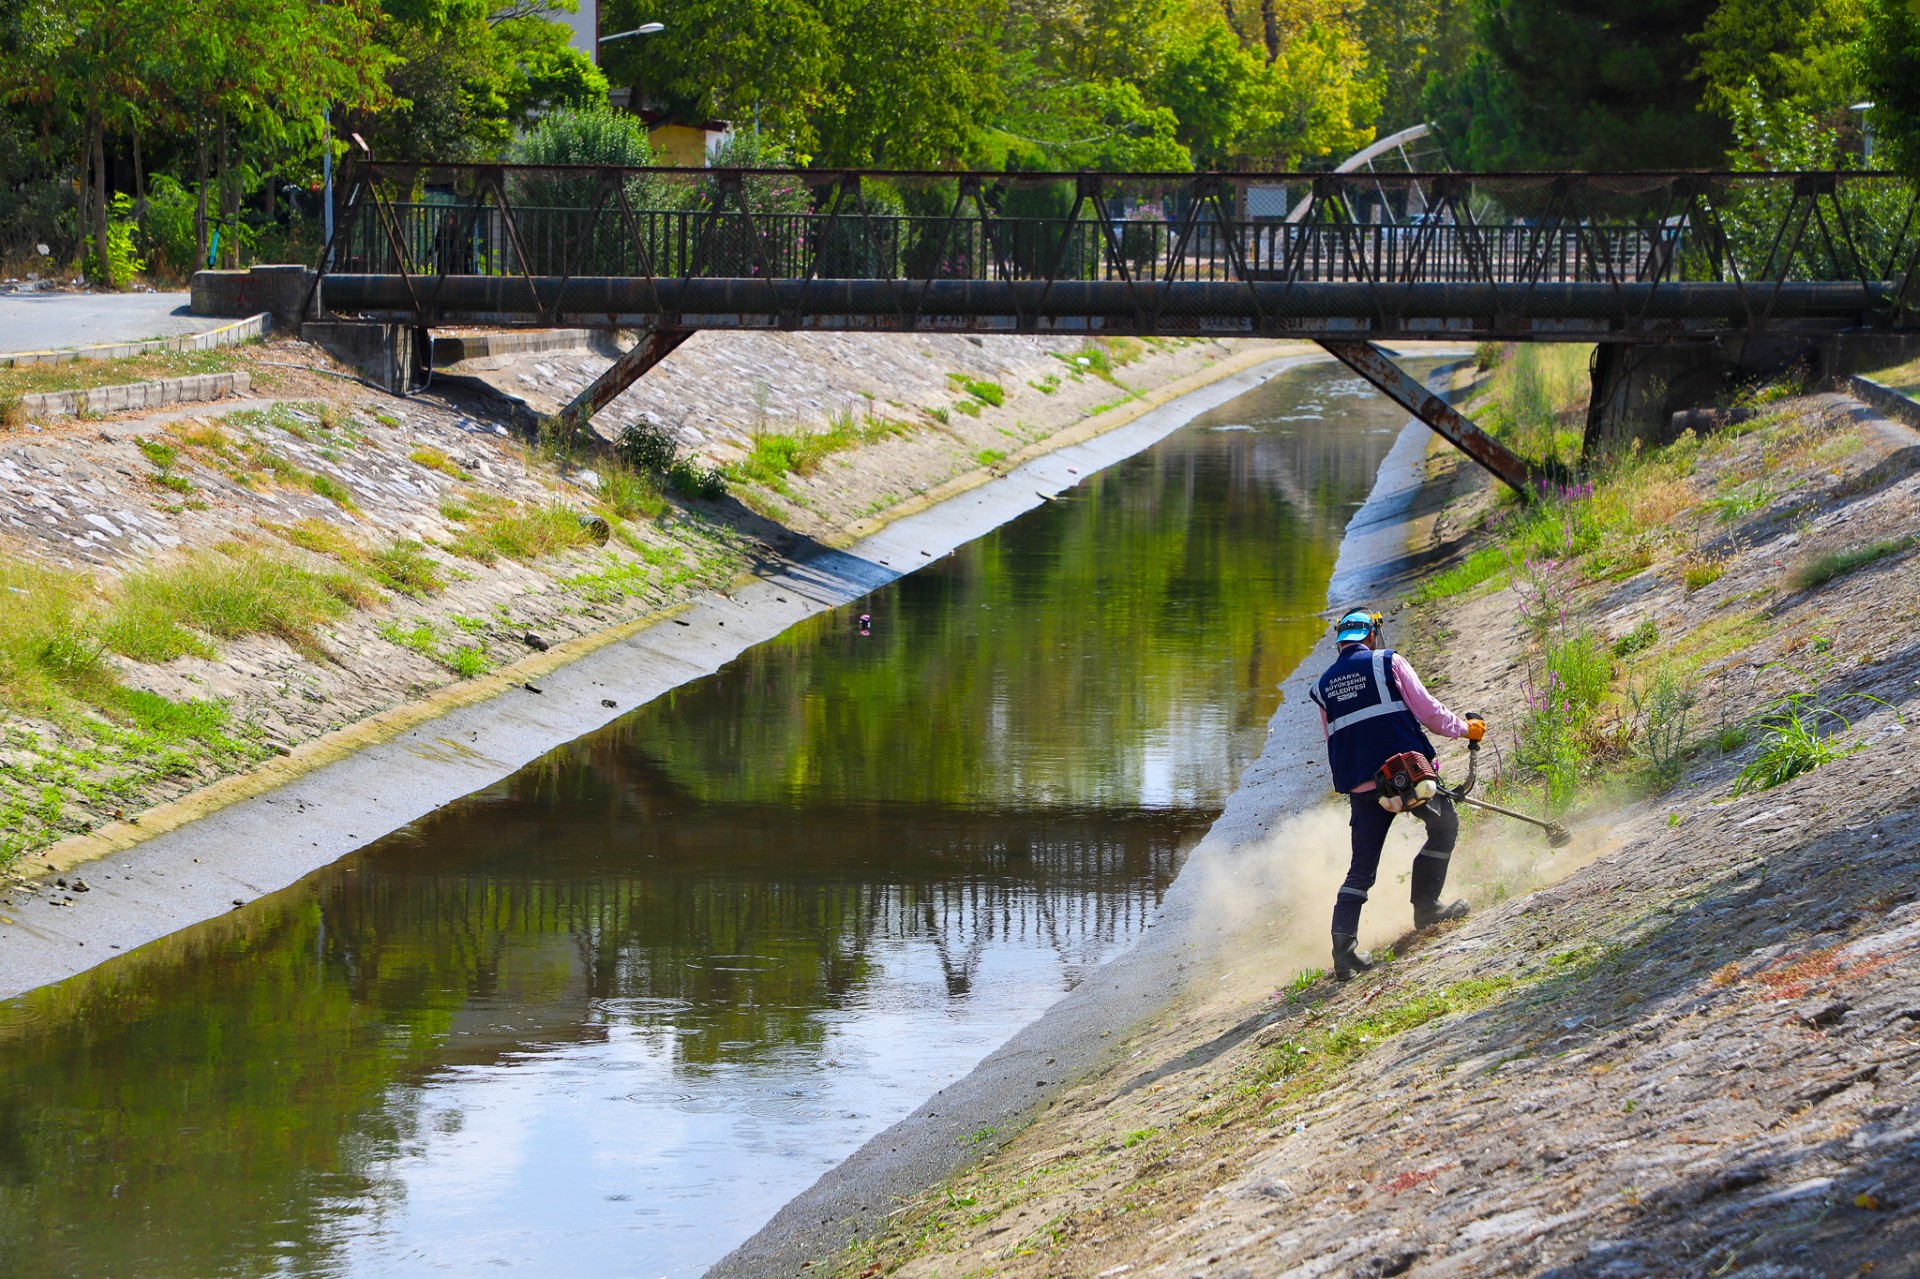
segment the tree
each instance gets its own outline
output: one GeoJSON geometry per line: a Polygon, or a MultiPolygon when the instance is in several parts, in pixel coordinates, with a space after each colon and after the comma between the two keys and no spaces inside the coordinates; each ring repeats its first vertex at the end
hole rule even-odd
{"type": "Polygon", "coordinates": [[[1710,166],[1718,162],[1729,140],[1725,123],[1701,111],[1704,87],[1695,72],[1695,45],[1687,38],[1700,32],[1715,8],[1715,0],[1472,0],[1474,29],[1481,45],[1457,75],[1434,81],[1427,94],[1429,118],[1441,125],[1456,163],[1477,169],[1648,169],[1710,166]]]}
{"type": "Polygon", "coordinates": [[[1424,97],[1429,81],[1459,73],[1475,46],[1468,0],[1396,0],[1361,5],[1351,21],[1353,34],[1363,49],[1380,98],[1378,129],[1387,134],[1426,120],[1424,97]]]}
{"type": "Polygon", "coordinates": [[[1868,115],[1878,148],[1876,159],[1911,174],[1920,174],[1920,14],[1908,0],[1867,0],[1858,49],[1864,91],[1875,104],[1868,115]]]}
{"type": "MultiPolygon", "coordinates": [[[[693,120],[719,118],[766,131],[793,144],[800,159],[810,159],[817,142],[810,118],[828,92],[837,63],[830,25],[812,0],[686,0],[673,6],[671,37],[622,41],[603,48],[602,65],[611,83],[631,86],[632,105],[655,104],[675,118],[693,120]]],[[[602,19],[619,30],[657,17],[655,0],[614,0],[602,19]]]]}
{"type": "Polygon", "coordinates": [[[923,0],[827,0],[822,9],[836,54],[834,73],[809,121],[817,142],[817,162],[832,166],[939,167],[970,159],[979,133],[1001,107],[998,58],[992,35],[1005,6],[998,0],[955,0],[934,4],[923,0]]]}
{"type": "Polygon", "coordinates": [[[408,159],[453,161],[493,159],[538,110],[548,107],[584,107],[606,102],[607,81],[588,58],[568,46],[568,31],[552,15],[577,10],[576,0],[385,0],[376,36],[387,57],[387,103],[355,113],[350,127],[368,139],[377,155],[408,159]]]}
{"type": "Polygon", "coordinates": [[[1694,41],[1700,52],[1698,71],[1708,108],[1730,118],[1751,85],[1765,102],[1821,113],[1843,110],[1858,99],[1860,88],[1855,42],[1864,18],[1863,0],[1721,0],[1694,41]]]}

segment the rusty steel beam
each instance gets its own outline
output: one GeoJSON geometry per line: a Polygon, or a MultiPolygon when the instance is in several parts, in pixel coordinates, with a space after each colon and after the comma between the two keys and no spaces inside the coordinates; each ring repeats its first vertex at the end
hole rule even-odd
{"type": "Polygon", "coordinates": [[[1416,417],[1482,467],[1526,497],[1532,497],[1537,476],[1533,467],[1487,434],[1393,362],[1387,353],[1371,343],[1320,340],[1318,344],[1416,417]]]}
{"type": "Polygon", "coordinates": [[[593,417],[693,334],[691,330],[657,328],[648,330],[602,374],[580,392],[562,411],[560,416],[578,437],[586,437],[593,417]]]}
{"type": "MultiPolygon", "coordinates": [[[[1753,310],[1765,300],[1774,327],[1789,323],[1850,327],[1869,323],[1888,309],[1897,286],[1890,282],[1791,282],[1759,292],[1733,283],[1630,284],[1558,283],[1527,286],[1480,283],[1375,284],[1354,282],[1202,281],[1074,281],[947,279],[825,279],[582,277],[514,277],[447,275],[437,283],[437,322],[548,323],[607,328],[666,323],[693,328],[837,328],[884,331],[920,328],[1084,329],[1142,333],[1203,331],[1278,336],[1376,337],[1434,330],[1425,336],[1529,336],[1564,325],[1581,341],[1744,332],[1754,327],[1753,310]]],[[[337,316],[414,317],[417,303],[399,275],[332,273],[323,294],[328,311],[337,316]]]]}

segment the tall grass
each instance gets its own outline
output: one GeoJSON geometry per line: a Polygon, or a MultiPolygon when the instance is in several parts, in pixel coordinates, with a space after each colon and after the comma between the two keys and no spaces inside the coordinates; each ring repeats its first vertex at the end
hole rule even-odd
{"type": "Polygon", "coordinates": [[[316,627],[345,613],[350,606],[372,602],[372,591],[352,575],[317,572],[258,548],[241,546],[218,550],[194,552],[172,561],[152,564],[127,574],[98,625],[105,646],[136,661],[157,663],[188,655],[211,657],[216,651],[213,641],[255,634],[275,635],[310,656],[324,656],[316,627]]]}
{"type": "Polygon", "coordinates": [[[443,514],[466,521],[466,525],[446,546],[460,556],[490,564],[506,558],[529,562],[589,543],[594,538],[577,513],[559,501],[532,508],[504,502],[490,502],[463,508],[443,508],[443,514]]]}
{"type": "Polygon", "coordinates": [[[1585,411],[1590,397],[1590,346],[1523,343],[1494,371],[1489,381],[1490,396],[1478,411],[1482,424],[1518,451],[1537,460],[1576,463],[1581,455],[1585,411]]]}
{"type": "Polygon", "coordinates": [[[31,714],[55,714],[74,697],[97,696],[116,683],[96,634],[93,615],[97,604],[89,578],[0,555],[0,691],[9,707],[31,714]]]}

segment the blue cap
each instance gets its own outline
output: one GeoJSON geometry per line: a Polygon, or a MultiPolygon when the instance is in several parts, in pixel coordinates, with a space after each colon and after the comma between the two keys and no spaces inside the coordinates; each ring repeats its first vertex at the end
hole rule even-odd
{"type": "Polygon", "coordinates": [[[1342,643],[1364,641],[1373,633],[1380,619],[1377,614],[1365,609],[1351,611],[1341,617],[1336,624],[1336,641],[1342,643]]]}

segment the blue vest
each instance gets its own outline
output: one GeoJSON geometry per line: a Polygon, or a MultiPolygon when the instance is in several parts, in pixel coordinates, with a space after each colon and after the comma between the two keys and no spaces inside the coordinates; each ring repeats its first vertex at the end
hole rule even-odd
{"type": "Polygon", "coordinates": [[[1327,742],[1334,789],[1345,794],[1373,780],[1375,772],[1393,755],[1413,750],[1432,760],[1436,751],[1402,697],[1392,672],[1392,650],[1371,650],[1357,643],[1343,652],[1322,676],[1309,695],[1326,713],[1329,733],[1327,742]]]}

